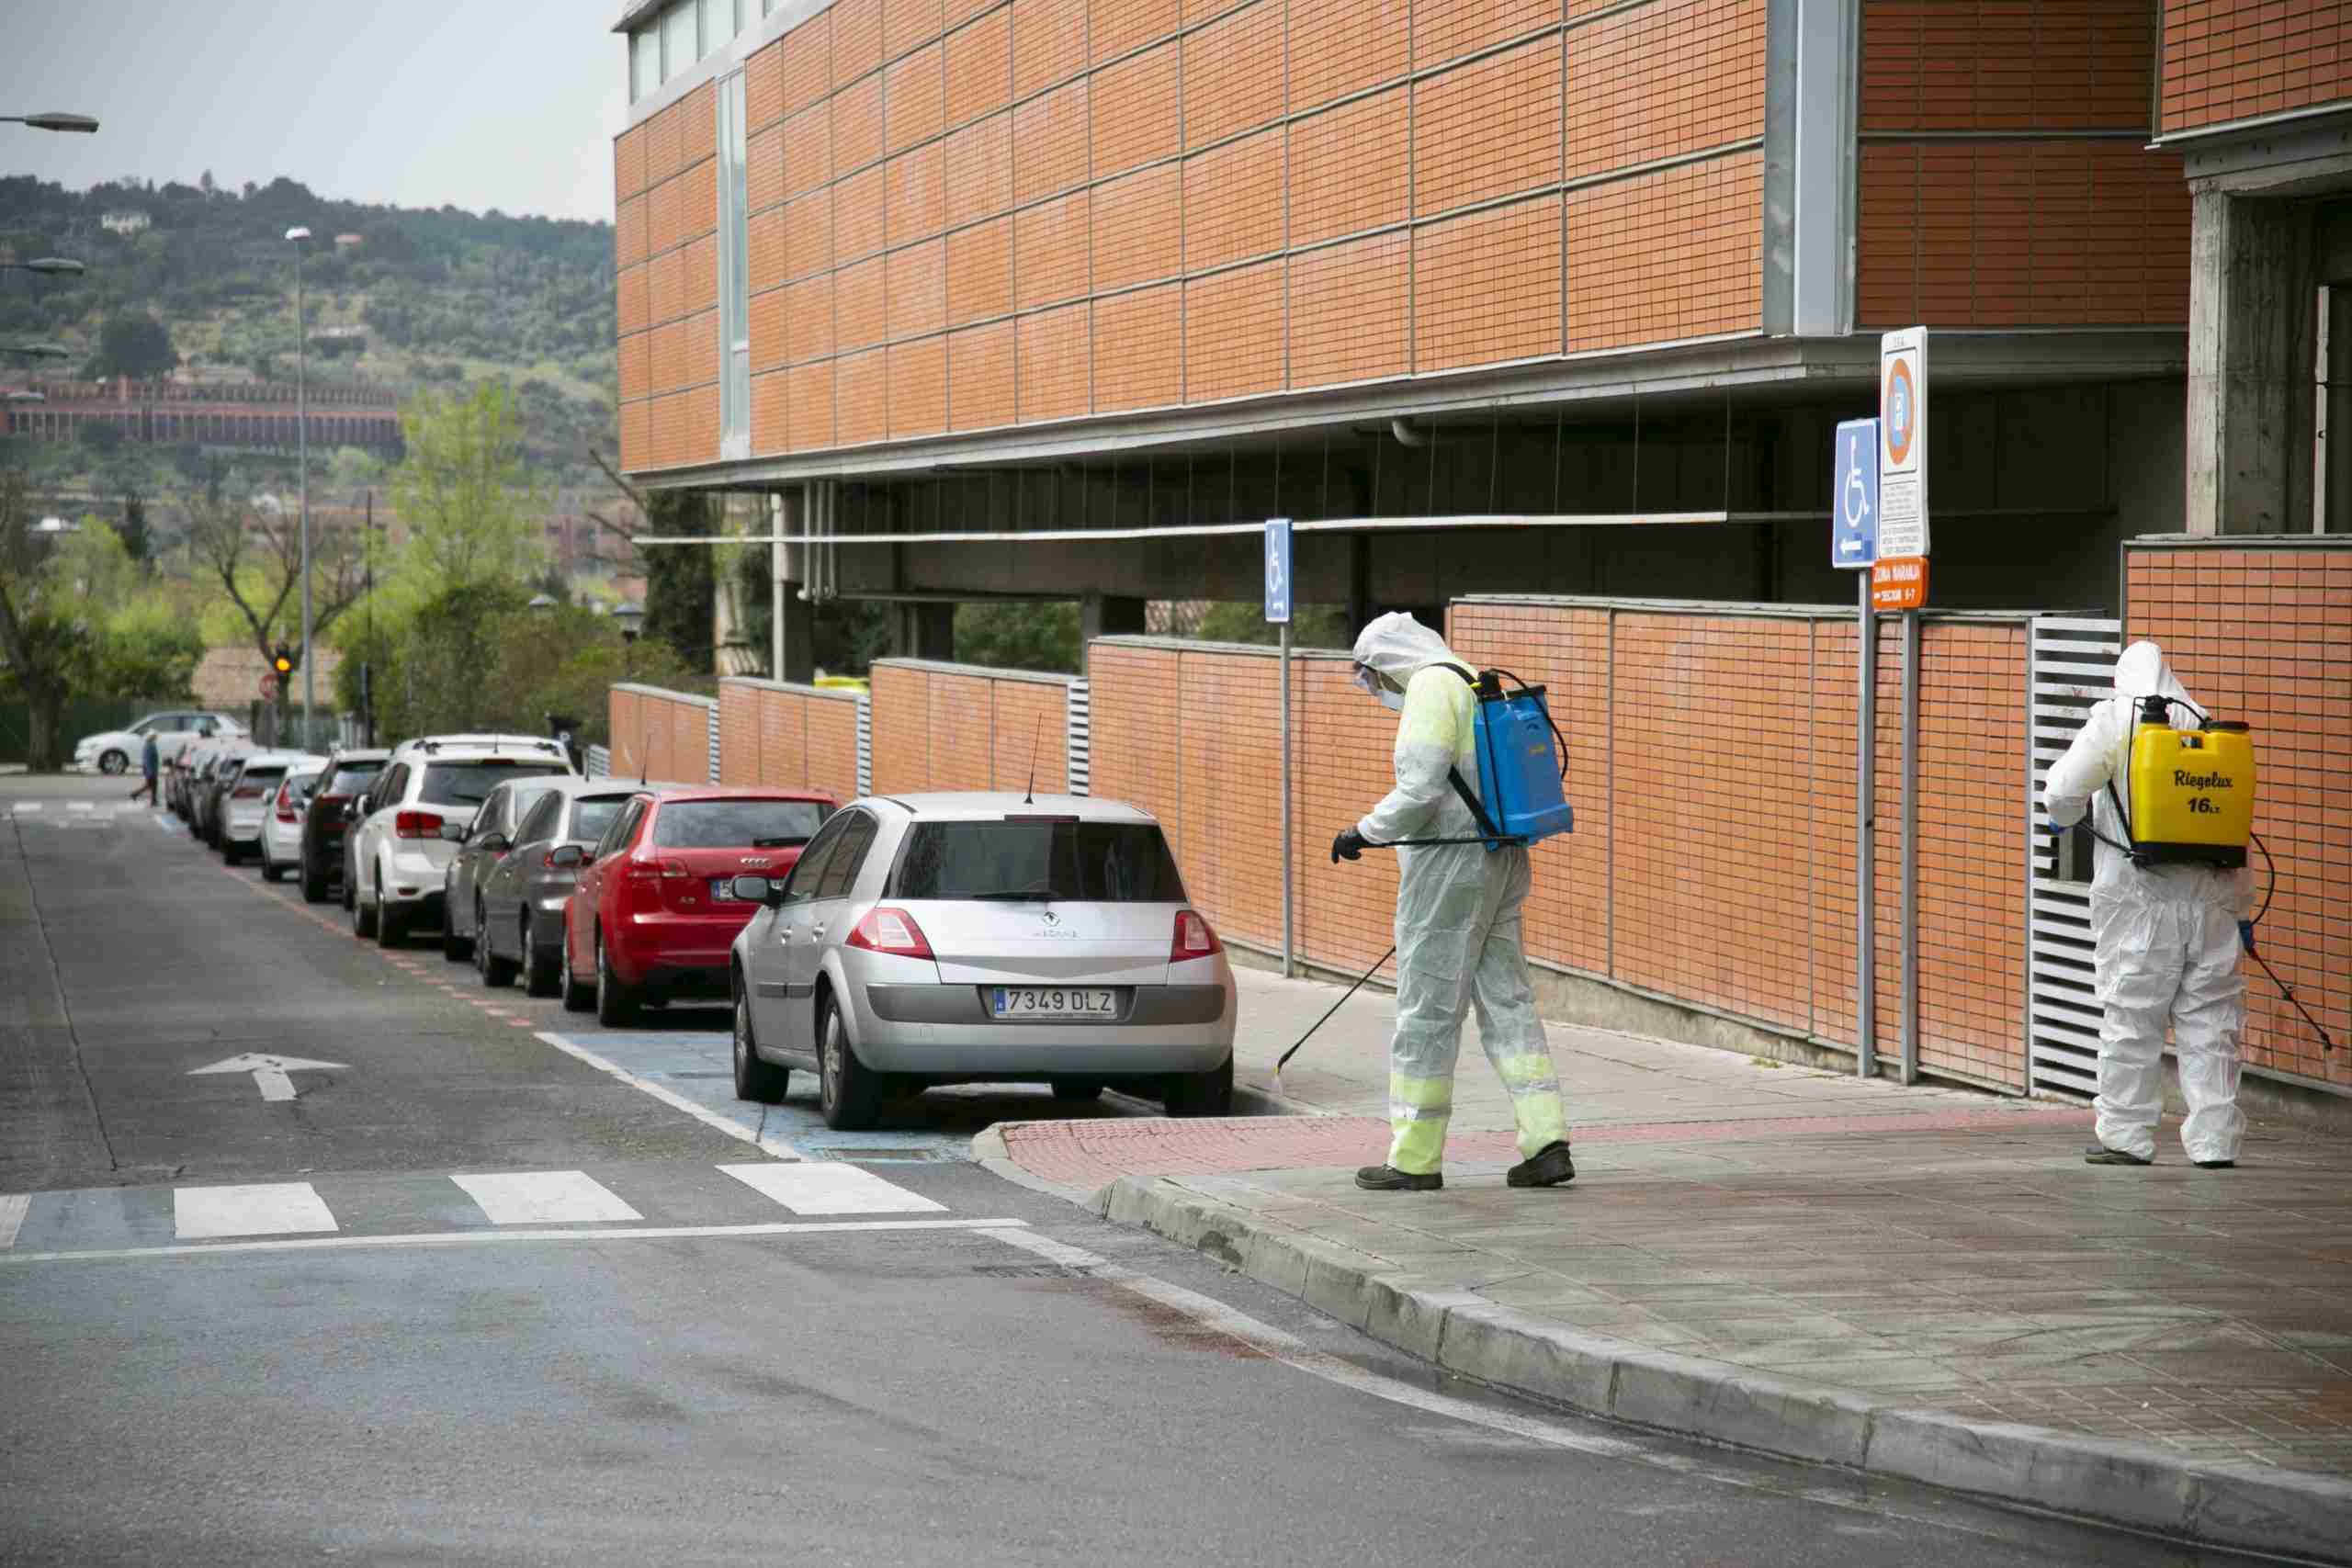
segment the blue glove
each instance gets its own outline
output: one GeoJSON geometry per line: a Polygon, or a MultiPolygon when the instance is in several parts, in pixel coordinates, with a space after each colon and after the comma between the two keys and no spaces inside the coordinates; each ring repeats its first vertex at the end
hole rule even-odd
{"type": "Polygon", "coordinates": [[[2254,921],[2242,919],[2238,923],[2238,931],[2244,951],[2250,955],[2256,954],[2256,951],[2254,936],[2254,921]]]}
{"type": "Polygon", "coordinates": [[[2063,834],[2071,830],[2075,824],[2061,824],[2053,819],[2045,818],[2044,824],[2046,830],[2054,836],[2063,834]]]}

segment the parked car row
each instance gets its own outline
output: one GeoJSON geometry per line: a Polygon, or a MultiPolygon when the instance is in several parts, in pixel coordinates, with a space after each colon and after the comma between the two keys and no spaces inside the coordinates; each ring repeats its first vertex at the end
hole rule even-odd
{"type": "Polygon", "coordinates": [[[1229,1109],[1237,993],[1222,942],[1189,900],[1159,822],[1136,807],[1101,799],[975,794],[861,797],[843,806],[818,792],[582,778],[555,740],[485,733],[436,737],[324,757],[259,750],[242,735],[207,739],[171,772],[168,803],[232,864],[254,852],[267,880],[295,874],[307,902],[340,897],[356,937],[391,947],[435,927],[447,959],[472,962],[487,987],[515,984],[616,1029],[677,1001],[731,1005],[735,1089],[748,1100],[781,1100],[796,1069],[815,1075],[824,1119],[837,1129],[873,1126],[889,1102],[955,1082],[1046,1081],[1059,1099],[1091,1100],[1110,1087],[1163,1100],[1172,1114],[1221,1115],[1229,1109]]]}

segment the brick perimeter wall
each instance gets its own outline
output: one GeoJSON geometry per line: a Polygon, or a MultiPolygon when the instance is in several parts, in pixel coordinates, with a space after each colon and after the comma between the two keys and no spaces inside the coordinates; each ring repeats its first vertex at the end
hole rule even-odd
{"type": "Polygon", "coordinates": [[[611,773],[617,780],[643,777],[654,783],[697,784],[708,781],[708,703],[702,699],[645,688],[614,687],[609,694],[611,773]]]}
{"type": "Polygon", "coordinates": [[[721,782],[729,784],[759,784],[823,791],[843,803],[856,796],[856,699],[852,694],[750,678],[728,678],[720,682],[721,782]]]}
{"type": "MultiPolygon", "coordinates": [[[[752,57],[745,69],[752,452],[767,456],[1147,409],[1760,328],[1766,0],[1646,0],[1617,8],[1580,0],[1250,0],[1224,8],[1159,0],[1006,0],[944,7],[922,0],[838,0],[752,57]],[[1638,176],[1619,172],[1695,154],[1693,163],[1638,176]]],[[[717,396],[704,371],[700,256],[711,97],[700,89],[615,144],[624,467],[661,468],[716,456],[717,396]]]]}
{"type": "Polygon", "coordinates": [[[2167,0],[2163,8],[2165,36],[2160,127],[2167,134],[2289,111],[2352,96],[2352,9],[2335,0],[2303,0],[2284,5],[2276,0],[2167,0]]]}
{"type": "Polygon", "coordinates": [[[1034,745],[1035,789],[1043,793],[1063,793],[1068,787],[1067,686],[1064,682],[1022,679],[981,668],[876,660],[870,671],[873,737],[873,792],[877,795],[956,790],[1022,790],[1029,785],[1034,745]]]}
{"type": "MultiPolygon", "coordinates": [[[[2262,954],[2339,1043],[2332,1056],[2258,966],[2246,963],[2248,1022],[2244,1052],[2249,1064],[2352,1087],[2352,539],[2321,548],[2188,547],[2161,544],[2131,547],[2126,553],[2125,636],[2156,640],[2190,693],[2221,717],[2243,718],[2252,726],[2258,772],[2255,828],[2277,863],[2277,889],[2256,936],[2262,954]]],[[[2258,852],[2254,857],[2256,898],[2269,877],[2258,852]]]]}

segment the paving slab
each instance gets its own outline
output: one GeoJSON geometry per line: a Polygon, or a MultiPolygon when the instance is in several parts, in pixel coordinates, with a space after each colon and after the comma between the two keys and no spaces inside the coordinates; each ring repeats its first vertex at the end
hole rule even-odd
{"type": "Polygon", "coordinates": [[[1943,1484],[2224,1546],[2352,1562],[2352,1141],[2257,1122],[2234,1171],[2189,1168],[2168,1121],[2152,1168],[2086,1168],[2087,1110],[1928,1084],[1906,1088],[1588,1029],[1551,1028],[1580,1174],[1563,1190],[1510,1190],[1501,1173],[1516,1157],[1507,1097],[1465,1040],[1442,1191],[1368,1194],[1351,1174],[1385,1155],[1386,1048],[1394,999],[1360,992],[1273,1085],[1272,1059],[1338,995],[1336,987],[1243,976],[1247,1041],[1237,1049],[1237,1077],[1287,1116],[1000,1124],[975,1143],[990,1165],[1224,1259],[1379,1337],[1465,1374],[1621,1419],[1943,1484]]]}

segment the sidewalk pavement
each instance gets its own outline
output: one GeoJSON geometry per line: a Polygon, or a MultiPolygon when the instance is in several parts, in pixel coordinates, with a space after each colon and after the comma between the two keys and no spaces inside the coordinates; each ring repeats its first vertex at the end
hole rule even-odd
{"type": "Polygon", "coordinates": [[[1272,1116],[1006,1123],[975,1140],[984,1164],[1207,1252],[1371,1333],[1464,1375],[1623,1420],[1933,1483],[2220,1545],[2352,1562],[2352,1141],[2256,1122],[2233,1171],[2189,1167],[2168,1120],[2153,1168],[2087,1168],[2088,1110],[1933,1086],[1904,1087],[1582,1027],[1550,1026],[1580,1174],[1562,1190],[1510,1190],[1500,1174],[1516,1157],[1507,1097],[1466,1032],[1442,1192],[1367,1193],[1352,1186],[1352,1168],[1384,1158],[1389,994],[1360,992],[1306,1044],[1270,1097],[1272,1062],[1340,995],[1339,987],[1244,970],[1237,1078],[1272,1116]]]}

